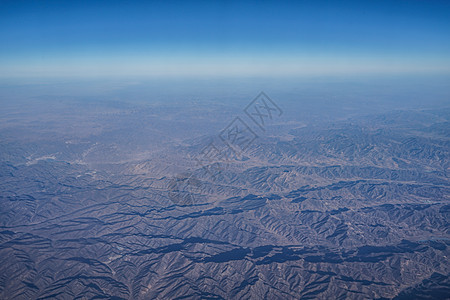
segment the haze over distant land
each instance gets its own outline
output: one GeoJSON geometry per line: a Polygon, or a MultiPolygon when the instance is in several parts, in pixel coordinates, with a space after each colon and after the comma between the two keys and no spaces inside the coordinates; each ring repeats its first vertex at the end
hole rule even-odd
{"type": "Polygon", "coordinates": [[[450,148],[450,3],[443,1],[280,1],[167,2],[76,1],[2,1],[0,11],[0,299],[450,299],[450,198],[449,166],[450,148]]]}

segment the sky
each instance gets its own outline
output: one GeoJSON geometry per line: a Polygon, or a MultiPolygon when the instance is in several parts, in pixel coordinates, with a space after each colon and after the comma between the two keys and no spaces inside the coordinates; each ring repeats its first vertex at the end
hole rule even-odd
{"type": "Polygon", "coordinates": [[[0,0],[0,77],[45,77],[76,76],[80,77],[129,76],[278,76],[344,74],[450,73],[450,1],[415,0],[405,1],[161,1],[42,1],[0,0]]]}

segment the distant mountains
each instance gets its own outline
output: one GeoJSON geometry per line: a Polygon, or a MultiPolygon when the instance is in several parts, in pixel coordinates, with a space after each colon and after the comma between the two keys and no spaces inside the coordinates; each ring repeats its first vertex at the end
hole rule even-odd
{"type": "MultiPolygon", "coordinates": [[[[302,127],[288,122],[279,125],[279,134],[261,134],[239,158],[215,162],[220,170],[214,178],[192,160],[221,131],[218,125],[204,135],[197,134],[208,119],[195,120],[175,109],[153,108],[159,112],[148,115],[149,110],[119,106],[110,109],[118,114],[112,117],[103,111],[72,117],[81,123],[51,113],[46,119],[37,120],[32,130],[27,132],[27,124],[12,120],[13,126],[2,125],[0,132],[0,298],[5,299],[321,299],[450,299],[450,231],[450,183],[449,179],[450,135],[449,110],[401,110],[370,115],[360,115],[338,121],[312,123],[302,127]],[[189,125],[197,131],[191,135],[187,134],[189,125]]],[[[214,115],[216,107],[206,115],[214,115]]]]}

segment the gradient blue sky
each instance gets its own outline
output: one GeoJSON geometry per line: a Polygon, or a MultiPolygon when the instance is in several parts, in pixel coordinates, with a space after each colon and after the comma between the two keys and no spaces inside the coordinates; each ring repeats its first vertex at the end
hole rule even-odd
{"type": "Polygon", "coordinates": [[[127,2],[123,1],[0,1],[0,77],[43,76],[194,76],[230,76],[287,75],[383,73],[450,73],[450,1],[391,1],[178,1],[127,2]]]}

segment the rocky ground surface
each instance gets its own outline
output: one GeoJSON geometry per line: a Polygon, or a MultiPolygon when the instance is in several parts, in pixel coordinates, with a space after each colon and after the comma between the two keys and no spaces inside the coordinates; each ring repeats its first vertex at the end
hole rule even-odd
{"type": "Polygon", "coordinates": [[[277,121],[265,132],[252,127],[258,137],[239,153],[230,152],[220,138],[221,131],[233,116],[233,112],[214,123],[215,113],[228,108],[209,106],[190,110],[161,106],[143,108],[119,104],[115,107],[87,106],[78,115],[61,103],[49,108],[32,107],[27,111],[4,110],[0,130],[0,299],[186,299],[408,299],[421,295],[444,299],[450,297],[450,198],[449,164],[450,150],[450,110],[398,110],[305,124],[277,121]],[[216,157],[201,165],[195,162],[213,142],[226,159],[216,157]],[[212,129],[206,134],[201,134],[205,125],[212,129]]]}

